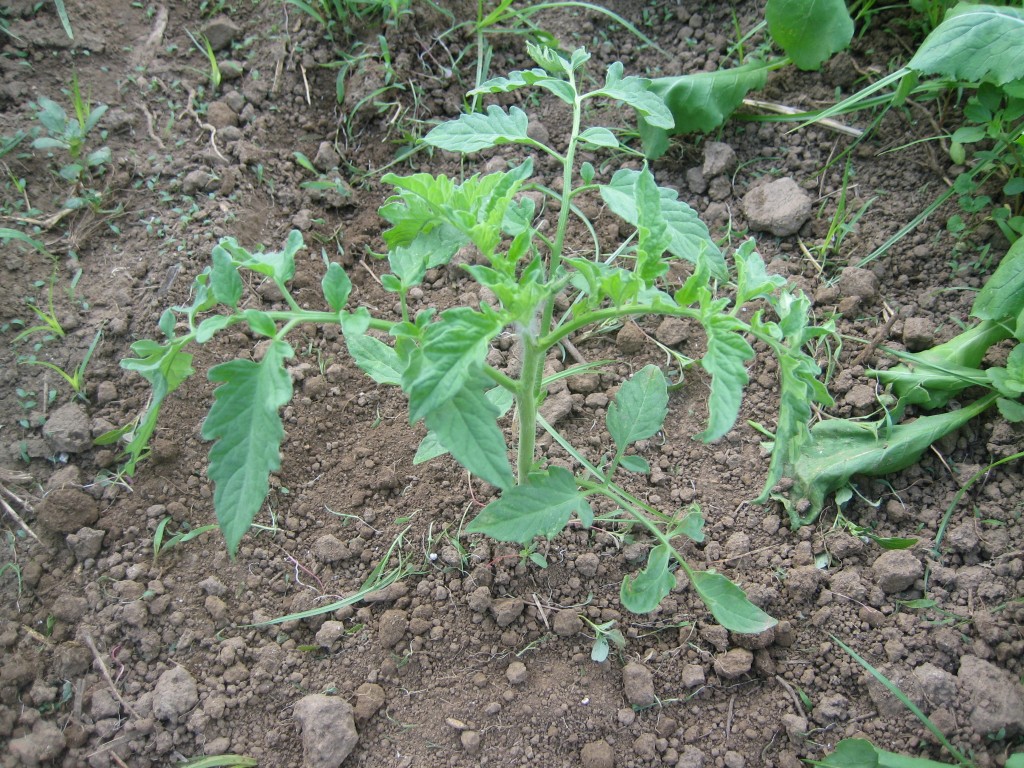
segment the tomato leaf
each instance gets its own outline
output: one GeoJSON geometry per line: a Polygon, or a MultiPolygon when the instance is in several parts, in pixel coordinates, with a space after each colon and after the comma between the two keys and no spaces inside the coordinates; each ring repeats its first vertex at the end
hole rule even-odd
{"type": "Polygon", "coordinates": [[[691,583],[705,604],[719,623],[730,631],[747,634],[758,634],[776,625],[777,621],[748,600],[743,590],[723,575],[708,571],[696,571],[691,573],[691,583]]]}
{"type": "Polygon", "coordinates": [[[269,489],[269,474],[280,467],[280,447],[284,434],[279,409],[292,398],[292,382],[283,362],[294,354],[290,345],[281,341],[272,341],[260,363],[240,359],[217,365],[208,372],[209,380],[220,383],[214,394],[215,400],[201,431],[203,439],[215,441],[210,451],[208,475],[215,485],[214,504],[219,525],[227,543],[229,554],[234,556],[243,537],[263,503],[269,489]]]}
{"type": "Polygon", "coordinates": [[[712,313],[702,318],[707,337],[707,350],[700,364],[712,377],[710,396],[708,400],[709,416],[707,428],[695,437],[705,442],[710,442],[722,436],[732,428],[738,415],[744,390],[750,380],[744,363],[754,357],[754,351],[739,331],[738,321],[727,315],[712,313]]]}
{"type": "Polygon", "coordinates": [[[637,614],[645,614],[655,609],[676,584],[675,577],[668,567],[671,555],[671,548],[663,543],[654,547],[649,554],[647,566],[636,577],[625,576],[620,589],[620,600],[626,609],[637,614]]]}
{"type": "Polygon", "coordinates": [[[592,519],[593,513],[583,494],[579,491],[573,476],[569,471],[559,467],[551,467],[548,471],[530,475],[527,482],[513,487],[503,493],[501,497],[487,505],[474,520],[467,525],[466,531],[472,533],[483,533],[500,541],[515,542],[525,545],[538,535],[551,539],[564,529],[573,514],[592,519]]]}
{"type": "Polygon", "coordinates": [[[526,113],[513,105],[507,112],[495,105],[490,105],[484,113],[463,113],[457,119],[437,126],[427,133],[423,140],[427,144],[447,151],[467,153],[511,143],[522,144],[542,148],[539,144],[528,136],[528,119],[526,113]]]}
{"type": "Polygon", "coordinates": [[[651,437],[661,429],[667,414],[668,394],[666,379],[660,369],[653,365],[647,365],[622,384],[613,402],[609,405],[606,416],[607,428],[620,452],[634,442],[651,437]]]}

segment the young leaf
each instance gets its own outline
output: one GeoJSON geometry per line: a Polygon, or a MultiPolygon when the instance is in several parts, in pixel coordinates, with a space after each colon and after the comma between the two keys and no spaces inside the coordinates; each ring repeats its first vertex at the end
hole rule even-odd
{"type": "Polygon", "coordinates": [[[776,620],[750,602],[740,588],[723,575],[708,571],[696,571],[691,573],[691,583],[712,614],[722,626],[731,631],[746,634],[756,634],[764,631],[777,624],[776,620]]]}
{"type": "Polygon", "coordinates": [[[289,234],[284,248],[280,251],[250,253],[237,246],[231,238],[225,238],[220,244],[231,250],[230,245],[234,244],[238,251],[248,256],[243,262],[244,266],[254,271],[272,278],[283,285],[293,278],[295,270],[294,256],[305,245],[300,230],[292,230],[289,234]]]}
{"type": "Polygon", "coordinates": [[[620,589],[620,600],[626,609],[636,614],[645,614],[657,608],[663,598],[668,595],[676,583],[675,577],[668,567],[672,549],[663,543],[654,547],[649,554],[647,566],[635,577],[625,576],[620,589]]]}
{"type": "Polygon", "coordinates": [[[600,147],[617,149],[620,145],[618,139],[611,131],[606,128],[600,127],[592,127],[581,132],[579,136],[579,140],[596,147],[600,147]]]}
{"type": "Polygon", "coordinates": [[[210,287],[216,300],[232,308],[236,308],[243,291],[243,283],[233,259],[227,250],[218,245],[213,250],[211,255],[212,267],[210,274],[210,287]]]}
{"type": "MultiPolygon", "coordinates": [[[[678,194],[675,190],[659,187],[661,214],[666,224],[669,237],[667,248],[673,255],[698,265],[705,261],[715,278],[726,279],[728,272],[723,255],[712,239],[707,227],[692,208],[678,199],[678,194]]],[[[616,215],[635,226],[639,223],[638,203],[636,197],[636,186],[640,171],[620,168],[613,176],[609,184],[600,186],[600,193],[603,200],[616,215]]]]}
{"type": "Polygon", "coordinates": [[[816,70],[828,58],[849,46],[854,30],[854,24],[843,0],[768,0],[765,9],[765,17],[770,35],[800,70],[816,70]]]}
{"type": "Polygon", "coordinates": [[[528,119],[526,113],[513,105],[507,113],[494,104],[487,108],[486,113],[464,113],[457,119],[437,126],[424,137],[424,142],[432,146],[452,152],[467,153],[511,143],[516,143],[542,148],[539,144],[527,135],[528,119]]]}
{"type": "Polygon", "coordinates": [[[650,80],[632,76],[622,78],[624,67],[621,62],[614,62],[608,69],[604,87],[586,96],[601,96],[620,101],[635,109],[646,123],[657,128],[670,129],[674,126],[673,116],[661,98],[649,90],[650,80]]]}
{"type": "Polygon", "coordinates": [[[503,325],[496,316],[475,311],[467,307],[458,307],[442,312],[440,321],[427,326],[421,353],[414,356],[402,377],[402,386],[409,396],[410,422],[414,423],[442,405],[456,391],[462,388],[474,368],[482,364],[486,356],[490,339],[499,333],[503,325]]]}
{"type": "Polygon", "coordinates": [[[669,267],[667,260],[663,258],[671,240],[666,221],[661,210],[659,190],[649,170],[645,166],[636,178],[634,193],[638,214],[636,260],[634,271],[647,287],[653,286],[656,280],[667,272],[669,267]]]}
{"type": "Polygon", "coordinates": [[[535,536],[544,536],[549,539],[554,538],[567,524],[572,515],[592,517],[593,513],[583,494],[578,489],[573,475],[565,469],[555,466],[544,472],[531,475],[526,483],[514,486],[502,494],[500,498],[487,505],[474,520],[467,525],[466,531],[472,533],[483,533],[499,541],[516,542],[526,546],[535,536]]]}
{"type": "Polygon", "coordinates": [[[754,351],[739,331],[737,321],[726,315],[713,313],[703,318],[707,339],[707,350],[700,364],[712,376],[711,391],[708,401],[709,416],[707,429],[694,437],[709,443],[722,436],[731,429],[737,418],[744,390],[749,380],[745,365],[746,361],[754,357],[754,351]]]}
{"type": "Polygon", "coordinates": [[[542,69],[534,69],[523,71],[510,71],[508,77],[500,77],[489,79],[467,94],[474,97],[479,94],[506,93],[523,87],[534,86],[546,89],[567,104],[573,104],[576,96],[575,90],[571,84],[562,78],[550,75],[542,69]]]}
{"type": "Polygon", "coordinates": [[[943,22],[930,33],[908,64],[909,68],[927,74],[939,74],[954,80],[964,80],[974,83],[989,81],[1001,85],[1024,77],[1024,56],[1019,55],[1024,48],[1024,9],[1010,5],[996,6],[962,2],[947,13],[943,22]]]}
{"type": "Polygon", "coordinates": [[[469,384],[448,397],[437,407],[426,414],[425,424],[437,437],[438,442],[446,449],[468,470],[493,485],[504,490],[511,489],[515,482],[507,454],[507,448],[503,434],[496,422],[499,412],[486,396],[482,388],[469,384]]]}
{"type": "Polygon", "coordinates": [[[263,503],[269,489],[269,474],[280,467],[280,445],[284,435],[279,409],[292,398],[292,381],[283,361],[294,354],[290,345],[282,341],[272,341],[260,363],[239,359],[217,365],[208,372],[208,379],[221,383],[214,392],[215,401],[202,427],[203,439],[216,441],[210,450],[208,475],[215,485],[214,504],[219,524],[225,538],[230,556],[234,557],[240,542],[263,503]]]}
{"type": "Polygon", "coordinates": [[[666,379],[660,369],[653,365],[647,365],[622,384],[614,401],[608,408],[606,416],[607,428],[620,452],[634,442],[651,437],[661,429],[667,414],[668,394],[666,379]]]}
{"type": "Polygon", "coordinates": [[[331,262],[321,281],[322,290],[329,307],[334,311],[338,312],[342,310],[347,302],[352,287],[351,282],[345,271],[339,264],[331,262]]]}
{"type": "Polygon", "coordinates": [[[400,386],[404,367],[396,351],[390,346],[376,338],[362,333],[358,334],[345,333],[345,340],[349,352],[359,368],[379,384],[400,386]]]}
{"type": "Polygon", "coordinates": [[[633,455],[628,455],[621,457],[620,466],[627,471],[644,474],[648,474],[652,471],[649,462],[641,456],[633,455]]]}

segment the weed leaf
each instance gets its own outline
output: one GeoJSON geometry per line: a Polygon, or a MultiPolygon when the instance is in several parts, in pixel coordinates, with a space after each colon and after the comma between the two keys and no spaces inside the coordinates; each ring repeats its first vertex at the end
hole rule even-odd
{"type": "Polygon", "coordinates": [[[474,520],[467,525],[466,531],[472,533],[483,533],[499,541],[514,542],[526,545],[537,535],[552,539],[566,526],[574,513],[585,521],[592,518],[593,513],[584,496],[578,489],[573,475],[561,467],[551,467],[548,471],[531,475],[526,483],[515,486],[504,492],[500,498],[487,505],[474,520]]]}
{"type": "Polygon", "coordinates": [[[504,490],[514,486],[514,480],[508,458],[504,436],[496,421],[500,413],[487,397],[482,387],[470,384],[451,395],[438,407],[426,415],[425,424],[436,435],[438,443],[448,451],[469,471],[495,486],[504,490]]]}
{"type": "MultiPolygon", "coordinates": [[[[995,271],[977,294],[971,312],[972,316],[985,320],[1001,320],[1007,318],[1016,318],[1024,309],[1024,238],[1020,238],[1012,245],[995,271]]],[[[1024,19],[1021,24],[1024,28],[1024,19]]]]}
{"type": "Polygon", "coordinates": [[[292,398],[292,383],[283,361],[293,356],[293,349],[286,342],[275,340],[270,343],[260,363],[240,359],[217,365],[208,372],[208,379],[220,383],[214,394],[215,400],[201,431],[203,439],[216,441],[210,450],[208,475],[215,484],[214,504],[219,524],[227,543],[229,554],[234,556],[243,537],[263,503],[269,488],[269,474],[280,467],[280,447],[284,434],[279,409],[292,398]]]}
{"type": "Polygon", "coordinates": [[[332,262],[328,267],[321,281],[322,290],[329,307],[336,312],[341,312],[348,300],[352,285],[347,273],[339,264],[332,262]]]}
{"type": "Polygon", "coordinates": [[[667,414],[668,394],[666,379],[660,369],[653,365],[647,365],[622,384],[613,403],[609,406],[606,417],[607,428],[620,452],[624,451],[627,446],[637,441],[651,437],[661,429],[667,414]]]}
{"type": "Polygon", "coordinates": [[[486,113],[461,114],[458,119],[438,125],[423,138],[424,142],[432,146],[452,152],[471,152],[511,143],[516,143],[534,146],[536,142],[527,135],[528,119],[524,111],[514,106],[507,113],[494,104],[487,108],[486,113]]]}
{"type": "MultiPolygon", "coordinates": [[[[674,190],[658,186],[662,216],[666,224],[669,237],[667,248],[673,255],[697,265],[705,261],[714,276],[723,280],[727,275],[727,269],[723,255],[712,239],[707,227],[691,207],[678,199],[678,193],[674,190]]],[[[600,186],[601,197],[611,210],[622,219],[635,226],[639,224],[638,202],[636,198],[636,185],[640,171],[620,168],[613,176],[609,184],[600,186]]]]}
{"type": "Polygon", "coordinates": [[[707,337],[707,350],[700,364],[712,377],[710,396],[708,400],[709,415],[707,428],[695,437],[705,442],[710,442],[722,436],[731,429],[738,415],[744,390],[750,380],[744,363],[754,357],[754,351],[739,331],[738,321],[727,315],[712,313],[702,318],[707,337]]]}
{"type": "Polygon", "coordinates": [[[720,624],[730,631],[747,634],[756,634],[776,625],[777,621],[748,600],[742,589],[721,574],[708,571],[695,571],[690,574],[692,584],[705,604],[720,624]]]}
{"type": "Polygon", "coordinates": [[[845,49],[852,40],[854,24],[843,0],[768,0],[765,9],[765,17],[770,35],[797,67],[803,70],[815,70],[834,54],[845,49]]]}
{"type": "Polygon", "coordinates": [[[672,549],[663,543],[653,548],[649,554],[647,566],[635,577],[625,576],[620,589],[620,600],[625,608],[635,614],[645,614],[655,609],[676,584],[675,577],[668,567],[672,549]]]}
{"type": "MultiPolygon", "coordinates": [[[[671,112],[674,124],[667,132],[676,135],[700,132],[706,133],[717,129],[741,103],[749,91],[763,89],[769,68],[762,62],[755,61],[743,66],[706,73],[651,79],[648,89],[662,100],[671,112]]],[[[644,143],[645,154],[652,159],[663,154],[667,148],[666,131],[640,119],[640,130],[644,143]]]]}
{"type": "Polygon", "coordinates": [[[974,83],[989,81],[1002,85],[1024,77],[1024,56],[1019,55],[1024,48],[1024,9],[1007,6],[978,5],[962,2],[946,14],[944,21],[930,33],[908,64],[909,68],[927,74],[942,75],[955,80],[964,80],[974,83]]]}

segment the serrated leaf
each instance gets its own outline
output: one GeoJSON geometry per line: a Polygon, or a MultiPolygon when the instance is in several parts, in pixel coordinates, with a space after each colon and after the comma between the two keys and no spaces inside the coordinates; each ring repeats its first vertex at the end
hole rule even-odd
{"type": "Polygon", "coordinates": [[[623,78],[624,65],[620,62],[615,62],[608,68],[605,86],[587,96],[602,96],[620,101],[635,109],[646,123],[657,128],[670,129],[674,126],[673,115],[660,97],[649,89],[650,80],[632,76],[623,78]]]}
{"type": "Polygon", "coordinates": [[[977,83],[988,81],[1001,85],[1024,77],[1024,9],[1010,5],[1004,6],[981,5],[961,2],[947,13],[942,23],[929,34],[907,66],[924,74],[938,74],[953,79],[977,83]]]}
{"type": "Polygon", "coordinates": [[[653,611],[670,592],[676,583],[675,577],[668,567],[671,555],[671,548],[663,543],[654,547],[649,554],[647,565],[636,577],[625,576],[620,589],[620,600],[625,608],[635,614],[644,614],[653,611]]]}
{"type": "Polygon", "coordinates": [[[525,545],[538,535],[551,539],[564,529],[573,514],[581,515],[593,514],[584,496],[578,489],[573,475],[561,467],[551,467],[548,471],[531,475],[527,482],[510,488],[498,499],[488,504],[466,528],[467,532],[485,534],[500,541],[515,542],[525,545]]]}
{"type": "Polygon", "coordinates": [[[651,437],[661,429],[667,414],[668,397],[667,384],[664,375],[657,366],[647,365],[622,384],[613,402],[609,405],[606,416],[607,428],[620,452],[634,442],[651,437]]]}
{"type": "Polygon", "coordinates": [[[522,71],[516,70],[509,72],[508,77],[500,77],[489,79],[468,93],[469,97],[481,94],[506,93],[524,87],[536,86],[546,89],[567,104],[573,104],[576,96],[576,92],[572,85],[561,77],[550,75],[541,68],[522,71]]]}
{"type": "MultiPolygon", "coordinates": [[[[724,257],[712,239],[707,227],[691,207],[678,199],[678,191],[658,186],[661,214],[666,224],[669,237],[667,248],[673,255],[699,265],[702,261],[706,262],[713,275],[724,280],[728,274],[724,257]]],[[[635,226],[640,222],[636,198],[636,184],[640,171],[629,169],[620,169],[613,176],[609,184],[600,186],[601,197],[611,210],[622,219],[635,226]]]]}
{"type": "Polygon", "coordinates": [[[439,321],[427,327],[420,353],[411,360],[402,377],[402,386],[409,396],[410,422],[415,422],[444,404],[453,392],[460,390],[473,371],[484,363],[490,340],[500,332],[503,323],[495,316],[484,314],[465,307],[456,307],[442,313],[439,321]]]}
{"type": "Polygon", "coordinates": [[[733,426],[738,415],[744,391],[749,381],[745,363],[754,357],[754,350],[742,335],[735,320],[728,316],[715,313],[702,319],[707,336],[707,350],[700,364],[712,377],[711,390],[708,400],[709,415],[707,428],[695,437],[705,442],[711,442],[727,433],[733,426]]]}
{"type": "Polygon", "coordinates": [[[486,396],[482,388],[470,383],[448,397],[439,405],[426,414],[425,423],[436,436],[439,443],[452,454],[454,458],[473,474],[501,489],[511,489],[515,482],[507,454],[508,449],[503,434],[496,421],[500,413],[486,396]]]}
{"type": "MultiPolygon", "coordinates": [[[[713,131],[725,122],[750,91],[764,88],[768,71],[766,63],[756,61],[739,67],[681,76],[652,79],[648,88],[663,101],[672,114],[674,124],[667,131],[674,135],[713,131]]],[[[664,131],[641,120],[641,133],[645,140],[645,151],[649,139],[644,132],[664,131]]]]}
{"type": "Polygon", "coordinates": [[[322,291],[329,307],[336,312],[341,312],[348,300],[352,286],[351,281],[344,269],[339,264],[331,262],[321,281],[322,291]]]}
{"type": "Polygon", "coordinates": [[[244,286],[231,255],[219,245],[214,247],[211,254],[212,266],[210,274],[210,288],[217,301],[235,309],[242,295],[244,286]]]}
{"type": "MultiPolygon", "coordinates": [[[[413,464],[421,464],[450,452],[442,445],[436,433],[429,430],[427,434],[421,441],[413,460],[413,464]]],[[[511,408],[514,403],[514,397],[512,393],[502,387],[493,387],[485,393],[488,400],[497,409],[499,418],[505,415],[511,408]]]]}
{"type": "Polygon", "coordinates": [[[971,312],[972,316],[985,320],[999,320],[1015,317],[1024,310],[1024,238],[1020,238],[1011,246],[995,271],[988,279],[976,296],[971,312]]]}
{"type": "Polygon", "coordinates": [[[208,475],[214,483],[214,504],[218,522],[232,557],[264,501],[269,488],[269,474],[280,467],[280,447],[284,434],[279,409],[292,399],[292,382],[283,362],[294,354],[290,345],[282,341],[273,341],[267,348],[263,358],[259,363],[248,360],[235,360],[215,366],[208,373],[208,380],[221,383],[214,392],[214,403],[202,427],[202,438],[215,441],[210,451],[208,475]]]}
{"type": "Polygon", "coordinates": [[[666,220],[662,212],[660,203],[661,199],[659,190],[649,170],[645,166],[636,177],[634,193],[638,215],[637,226],[637,243],[634,272],[644,283],[647,287],[653,286],[656,280],[667,272],[669,267],[664,255],[671,241],[666,220]]]}
{"type": "MultiPolygon", "coordinates": [[[[242,264],[249,269],[272,278],[283,285],[291,280],[294,275],[295,269],[294,257],[297,252],[304,247],[303,236],[299,230],[292,230],[287,237],[284,248],[280,251],[273,251],[252,253],[238,248],[249,257],[242,264]]],[[[229,243],[225,242],[228,238],[221,242],[222,246],[229,247],[229,243]]]]}
{"type": "Polygon", "coordinates": [[[722,626],[731,631],[746,634],[757,634],[777,625],[776,620],[749,601],[742,589],[721,574],[707,571],[696,571],[691,573],[691,583],[712,614],[722,626]]]}
{"type": "Polygon", "coordinates": [[[387,385],[400,386],[404,367],[396,351],[390,346],[376,338],[361,333],[353,334],[346,332],[345,337],[346,344],[350,354],[358,367],[379,384],[387,385]]]}
{"type": "Polygon", "coordinates": [[[753,240],[747,240],[735,251],[734,258],[737,269],[737,295],[735,300],[737,305],[744,304],[755,299],[767,297],[786,284],[786,278],[780,275],[769,275],[762,258],[754,249],[754,244],[753,240]]]}
{"type": "Polygon", "coordinates": [[[851,42],[854,30],[854,23],[843,0],[768,0],[764,13],[770,35],[799,69],[814,70],[834,54],[847,48],[851,42]]]}
{"type": "Polygon", "coordinates": [[[535,141],[528,136],[528,119],[526,113],[513,105],[507,113],[496,105],[490,105],[484,113],[461,114],[458,119],[436,126],[422,140],[429,145],[452,152],[467,153],[511,143],[538,145],[535,141]]]}

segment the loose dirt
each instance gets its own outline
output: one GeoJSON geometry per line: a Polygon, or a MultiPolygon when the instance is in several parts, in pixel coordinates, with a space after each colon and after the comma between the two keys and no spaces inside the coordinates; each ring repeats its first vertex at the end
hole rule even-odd
{"type": "MultiPolygon", "coordinates": [[[[706,414],[707,383],[693,374],[673,396],[664,433],[636,447],[655,470],[629,490],[662,509],[698,504],[707,519],[707,543],[687,547],[691,559],[728,575],[780,623],[762,636],[733,636],[717,625],[684,582],[649,616],[628,615],[618,603],[619,582],[644,563],[649,542],[616,529],[568,530],[542,549],[548,568],[522,560],[517,549],[461,531],[494,492],[447,459],[413,465],[422,427],[409,427],[401,394],[375,385],[353,365],[336,331],[294,335],[296,396],[284,412],[288,437],[264,512],[232,562],[217,532],[204,533],[153,558],[154,532],[170,516],[165,535],[215,522],[200,426],[212,396],[204,375],[195,376],[168,402],[151,455],[133,478],[117,478],[117,453],[91,439],[133,419],[148,402],[143,380],[117,366],[134,340],[153,337],[162,310],[183,302],[219,237],[277,249],[293,227],[307,238],[294,283],[300,304],[320,307],[321,251],[348,267],[356,301],[388,317],[395,301],[380,288],[382,169],[472,174],[495,157],[518,160],[520,152],[488,153],[479,166],[426,150],[395,159],[431,121],[456,116],[474,76],[474,40],[425,2],[391,26],[357,22],[331,39],[295,6],[276,2],[67,3],[76,39],[68,41],[50,3],[9,2],[9,33],[0,33],[0,135],[37,126],[32,101],[44,95],[65,105],[74,73],[92,103],[109,105],[97,143],[112,150],[99,205],[51,220],[71,191],[54,159],[24,143],[1,158],[3,222],[41,239],[56,261],[11,241],[3,248],[0,371],[3,498],[39,540],[4,513],[0,582],[0,766],[165,766],[200,754],[248,754],[264,766],[330,766],[348,748],[347,766],[794,766],[821,757],[841,738],[863,735],[888,750],[940,759],[941,750],[919,722],[836,645],[840,639],[884,671],[979,766],[1000,766],[1023,736],[1024,486],[1014,463],[995,468],[956,506],[940,557],[929,554],[940,522],[961,483],[994,460],[1022,449],[1022,432],[989,414],[941,442],[915,466],[883,480],[861,481],[845,515],[882,536],[913,536],[919,545],[895,554],[847,533],[828,511],[817,526],[791,531],[780,508],[754,505],[768,462],[753,423],[770,420],[778,390],[774,367],[758,361],[739,425],[715,445],[693,442],[706,414]],[[396,539],[407,574],[384,590],[315,618],[258,626],[254,624],[341,600],[357,590],[396,539]],[[28,354],[72,371],[100,329],[103,336],[86,371],[83,401],[51,369],[23,364],[28,354]],[[619,627],[627,644],[598,665],[582,617],[619,627]],[[39,332],[14,340],[35,319],[26,300],[45,306],[49,281],[64,338],[39,332]],[[372,50],[385,34],[392,60],[356,59],[339,107],[332,61],[372,50]],[[187,33],[213,41],[224,82],[212,93],[206,60],[187,33]],[[293,153],[304,153],[332,187],[318,190],[293,153]],[[321,738],[310,735],[322,716],[338,726],[321,738]]],[[[879,259],[849,271],[937,196],[957,173],[935,137],[957,126],[956,104],[911,104],[890,112],[849,157],[848,211],[870,205],[835,253],[818,251],[843,194],[844,161],[830,164],[853,140],[824,128],[733,120],[711,139],[685,138],[652,167],[660,184],[677,188],[727,247],[754,233],[765,262],[813,296],[819,318],[835,316],[844,339],[829,374],[839,417],[877,411],[875,382],[863,373],[886,360],[880,346],[925,346],[958,333],[974,294],[1007,247],[996,229],[983,224],[958,241],[943,226],[956,206],[941,210],[879,259]],[[750,189],[787,176],[813,201],[810,217],[792,236],[749,232],[742,200],[750,189]]],[[[536,17],[570,46],[587,45],[600,65],[621,58],[629,75],[708,71],[730,60],[734,17],[745,31],[758,22],[758,6],[612,3],[669,52],[659,55],[599,16],[566,10],[536,17]]],[[[599,373],[562,382],[560,428],[595,461],[607,443],[603,413],[618,384],[647,362],[666,363],[651,338],[696,355],[704,342],[690,328],[641,321],[577,343],[584,358],[614,360],[599,373]]],[[[802,109],[828,104],[885,72],[914,37],[909,14],[880,15],[821,73],[775,72],[761,98],[802,109]]],[[[434,270],[412,300],[414,308],[479,302],[474,287],[453,268],[434,270]]],[[[203,347],[195,368],[254,353],[256,338],[236,331],[203,347]]],[[[493,37],[492,75],[527,65],[522,36],[493,37]]],[[[522,101],[539,130],[558,140],[562,113],[544,99],[522,101]]],[[[593,201],[583,201],[600,235],[618,237],[618,224],[593,201]]],[[[251,306],[273,306],[274,292],[253,284],[251,306]]],[[[552,462],[569,458],[544,438],[538,448],[552,462]]],[[[515,351],[504,338],[492,354],[499,365],[515,351]]],[[[551,184],[551,166],[537,161],[538,179],[551,184]]],[[[631,126],[632,114],[609,113],[607,120],[631,126]]]]}

